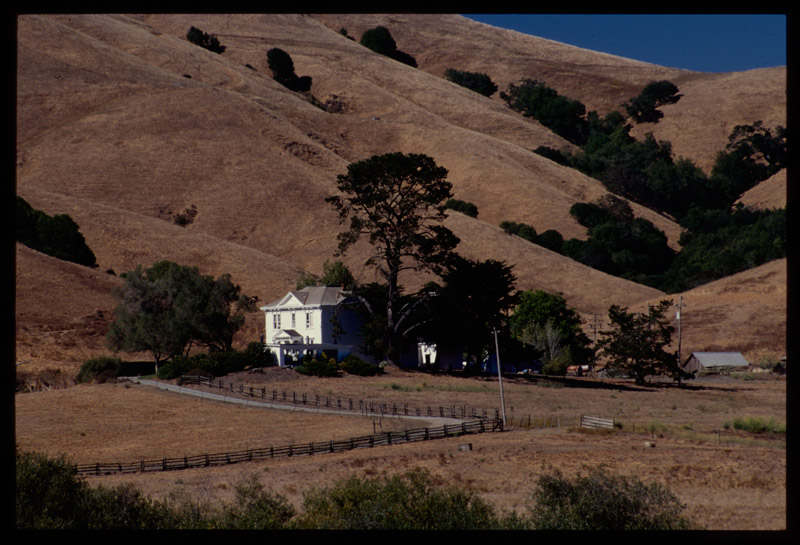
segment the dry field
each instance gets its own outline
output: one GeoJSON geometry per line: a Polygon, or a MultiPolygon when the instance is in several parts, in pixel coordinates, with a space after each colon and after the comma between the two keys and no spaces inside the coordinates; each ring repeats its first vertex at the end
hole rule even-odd
{"type": "MultiPolygon", "coordinates": [[[[644,388],[633,386],[629,381],[576,379],[558,382],[505,379],[503,385],[510,431],[332,454],[277,459],[212,468],[88,478],[92,484],[114,485],[130,481],[155,498],[176,492],[200,499],[231,499],[232,483],[250,475],[299,506],[304,491],[352,474],[363,476],[388,475],[415,467],[427,467],[438,481],[472,487],[499,509],[524,510],[538,476],[558,469],[571,476],[602,465],[611,471],[667,484],[687,506],[687,514],[703,528],[715,530],[777,530],[786,528],[786,445],[784,436],[754,436],[725,427],[737,417],[786,422],[786,381],[772,377],[753,380],[722,378],[697,380],[682,390],[666,384],[644,388]],[[581,432],[574,426],[581,412],[621,421],[623,428],[612,433],[581,432]],[[559,417],[561,428],[531,429],[524,426],[529,415],[534,423],[537,418],[559,417]],[[461,452],[457,446],[469,442],[473,450],[461,452]]],[[[334,416],[236,406],[129,384],[83,385],[79,387],[16,395],[16,442],[21,448],[55,455],[63,453],[77,463],[132,461],[331,440],[369,434],[374,431],[423,426],[417,421],[357,416],[334,416]]],[[[499,407],[499,384],[496,379],[437,376],[391,369],[381,377],[312,378],[277,369],[262,376],[244,374],[224,379],[282,391],[403,404],[499,407]]]]}

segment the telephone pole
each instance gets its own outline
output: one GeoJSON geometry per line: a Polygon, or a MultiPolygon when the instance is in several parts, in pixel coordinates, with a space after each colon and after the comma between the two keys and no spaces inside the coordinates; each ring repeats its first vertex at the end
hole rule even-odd
{"type": "Polygon", "coordinates": [[[503,429],[507,428],[506,427],[506,412],[505,408],[503,387],[502,376],[501,364],[500,360],[499,347],[497,335],[497,331],[496,327],[493,331],[495,339],[497,361],[499,382],[502,409],[503,429]]]}
{"type": "Polygon", "coordinates": [[[678,327],[678,363],[680,366],[682,362],[681,355],[681,329],[682,317],[681,313],[683,306],[682,299],[682,295],[679,295],[679,301],[677,305],[675,305],[678,309],[676,313],[676,319],[678,327]]]}

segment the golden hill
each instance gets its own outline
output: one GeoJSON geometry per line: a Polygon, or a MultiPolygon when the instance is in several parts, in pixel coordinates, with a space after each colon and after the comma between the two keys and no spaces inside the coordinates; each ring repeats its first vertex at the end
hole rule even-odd
{"type": "MultiPolygon", "coordinates": [[[[478,205],[478,220],[452,213],[447,224],[462,240],[458,251],[469,258],[498,259],[514,264],[519,288],[562,292],[570,304],[585,314],[604,313],[610,304],[634,305],[663,296],[659,291],[600,273],[502,232],[497,226],[505,220],[529,223],[539,231],[555,228],[566,237],[585,237],[584,230],[567,213],[574,202],[592,201],[606,193],[601,183],[530,152],[540,145],[569,148],[569,144],[537,123],[512,112],[496,97],[489,99],[442,79],[446,67],[488,73],[501,89],[525,76],[539,79],[602,113],[627,100],[653,79],[671,79],[685,95],[652,130],[658,138],[670,140],[675,151],[706,169],[733,126],[762,119],[767,127],[785,123],[785,68],[730,74],[702,74],[660,67],[494,28],[453,15],[156,15],[23,15],[18,18],[16,191],[33,206],[50,214],[67,213],[79,224],[100,265],[97,271],[61,262],[19,246],[17,250],[17,358],[43,366],[82,361],[87,351],[102,352],[101,325],[114,306],[109,292],[121,272],[165,258],[197,267],[206,274],[230,273],[245,292],[266,302],[292,287],[302,270],[319,273],[324,261],[333,257],[340,225],[325,201],[349,163],[391,151],[426,153],[448,170],[455,197],[478,205]],[[274,46],[290,53],[297,74],[313,77],[311,92],[319,102],[338,101],[342,111],[331,114],[271,80],[265,53],[274,46]],[[342,27],[353,37],[378,24],[388,26],[400,49],[418,60],[416,69],[376,54],[338,33],[342,27]],[[216,35],[227,49],[221,56],[198,47],[184,39],[190,25],[216,35]],[[172,218],[190,207],[198,212],[192,223],[180,228],[172,218]]],[[[658,214],[634,204],[634,212],[654,222],[676,245],[680,227],[658,214]]],[[[741,324],[712,305],[711,316],[730,333],[729,346],[735,349],[741,324]]],[[[343,259],[357,277],[372,278],[361,268],[368,250],[362,245],[343,259]]],[[[785,330],[785,306],[769,299],[761,310],[785,330]]],[[[243,338],[257,340],[261,318],[253,316],[243,338]]],[[[758,200],[769,201],[779,190],[766,186],[758,200]]],[[[408,277],[409,288],[421,285],[423,277],[408,277]]],[[[750,348],[784,350],[771,342],[750,348]]],[[[764,279],[780,286],[780,274],[764,279]]]]}

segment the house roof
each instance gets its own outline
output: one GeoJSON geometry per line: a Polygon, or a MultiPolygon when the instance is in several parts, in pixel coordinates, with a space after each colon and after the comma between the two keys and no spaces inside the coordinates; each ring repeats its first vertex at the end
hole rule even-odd
{"type": "Polygon", "coordinates": [[[705,368],[713,367],[734,366],[747,366],[749,363],[740,352],[693,352],[687,362],[694,358],[705,368]]]}
{"type": "Polygon", "coordinates": [[[262,307],[261,310],[267,310],[279,307],[325,306],[333,306],[337,305],[348,298],[349,294],[340,286],[307,286],[300,290],[291,291],[282,297],[262,307]]]}

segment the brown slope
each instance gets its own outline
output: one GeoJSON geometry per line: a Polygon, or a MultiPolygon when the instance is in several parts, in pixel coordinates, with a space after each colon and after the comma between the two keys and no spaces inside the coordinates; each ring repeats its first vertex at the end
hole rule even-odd
{"type": "Polygon", "coordinates": [[[787,201],[787,171],[783,169],[768,179],[760,183],[743,194],[739,200],[743,204],[752,208],[765,210],[785,208],[787,201]]]}
{"type": "MultiPolygon", "coordinates": [[[[488,74],[501,91],[525,77],[545,82],[563,95],[581,101],[589,111],[595,110],[604,115],[639,93],[646,84],[652,81],[666,79],[676,84],[683,96],[677,104],[663,107],[664,118],[660,123],[635,126],[633,134],[639,137],[650,131],[659,139],[671,142],[675,156],[687,157],[708,173],[717,151],[724,148],[731,130],[737,125],[762,120],[766,127],[786,126],[786,67],[717,74],[669,68],[593,51],[472,21],[459,15],[399,14],[323,14],[314,16],[336,31],[344,27],[357,41],[364,31],[380,24],[389,28],[400,49],[413,56],[421,69],[441,78],[448,67],[488,74]]],[[[498,91],[492,99],[501,102],[498,91]]]]}
{"type": "MultiPolygon", "coordinates": [[[[775,359],[786,355],[787,287],[787,259],[780,259],[717,281],[696,288],[683,293],[682,355],[684,359],[694,351],[741,351],[749,361],[757,363],[763,355],[775,359]]],[[[673,295],[676,304],[679,299],[673,295]]]]}
{"type": "MultiPolygon", "coordinates": [[[[584,233],[566,214],[572,203],[603,195],[601,184],[528,152],[537,145],[565,145],[558,137],[496,103],[426,72],[426,61],[416,70],[372,53],[310,17],[295,15],[161,15],[24,16],[19,19],[18,66],[18,192],[52,214],[70,206],[93,249],[97,245],[101,269],[174,256],[208,273],[231,272],[246,291],[268,300],[294,282],[299,268],[318,272],[335,248],[336,219],[322,200],[335,190],[335,178],[352,161],[387,151],[424,152],[450,170],[456,197],[477,203],[481,220],[460,231],[467,255],[499,257],[517,265],[516,272],[526,286],[551,286],[586,311],[605,307],[611,293],[625,301],[651,297],[638,286],[603,275],[603,291],[596,290],[596,281],[563,286],[565,278],[597,276],[559,256],[503,235],[493,226],[506,219],[531,223],[540,231],[554,227],[568,237],[584,233]],[[313,94],[322,101],[334,94],[345,103],[343,114],[329,114],[276,84],[267,74],[265,54],[270,47],[282,47],[292,55],[297,73],[314,77],[313,94]],[[218,35],[229,50],[220,56],[187,43],[183,36],[191,24],[218,35]],[[171,215],[193,205],[199,212],[187,230],[173,226],[171,215]]],[[[588,82],[593,72],[592,90],[618,88],[617,75],[640,71],[637,82],[665,69],[551,43],[540,61],[562,66],[551,74],[569,73],[567,80],[588,82]]],[[[635,207],[676,240],[678,227],[651,212],[635,207]]],[[[345,259],[353,271],[359,271],[367,250],[363,247],[345,259]]],[[[446,34],[453,44],[468,43],[454,28],[446,34]]],[[[463,24],[447,15],[429,26],[463,24]]],[[[498,59],[504,47],[491,43],[487,46],[498,59]]],[[[513,67],[514,55],[496,64],[513,67]]],[[[470,48],[449,46],[442,49],[460,51],[470,48]]],[[[398,40],[403,50],[422,58],[398,40]]]]}

